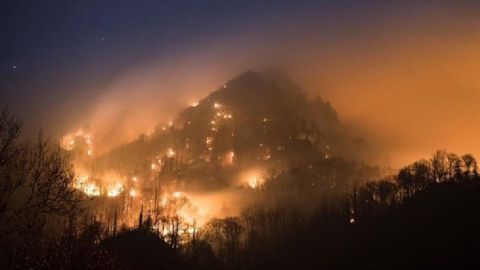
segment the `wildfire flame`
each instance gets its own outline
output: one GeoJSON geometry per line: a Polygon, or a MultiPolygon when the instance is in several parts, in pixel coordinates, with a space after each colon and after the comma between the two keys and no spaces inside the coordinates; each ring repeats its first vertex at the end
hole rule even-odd
{"type": "Polygon", "coordinates": [[[86,132],[82,129],[74,133],[70,133],[64,136],[60,141],[60,147],[68,151],[72,151],[76,148],[76,144],[78,139],[82,140],[85,142],[86,146],[87,155],[92,156],[93,154],[93,147],[92,136],[86,132]]]}
{"type": "Polygon", "coordinates": [[[225,158],[225,165],[231,166],[232,164],[233,166],[235,154],[234,151],[230,151],[226,153],[225,158]]]}
{"type": "Polygon", "coordinates": [[[115,197],[119,195],[123,190],[124,189],[122,184],[120,183],[114,183],[114,184],[107,186],[107,196],[110,197],[115,197]]]}
{"type": "Polygon", "coordinates": [[[62,138],[60,142],[60,146],[64,149],[68,151],[72,151],[74,149],[75,145],[75,139],[70,133],[62,138]]]}
{"type": "Polygon", "coordinates": [[[74,183],[74,188],[78,189],[84,193],[88,196],[99,196],[101,195],[100,188],[96,183],[92,182],[90,182],[89,177],[90,176],[83,175],[78,177],[74,183]]]}
{"type": "Polygon", "coordinates": [[[138,195],[136,190],[133,188],[132,188],[129,193],[130,196],[132,197],[136,197],[138,195]]]}
{"type": "Polygon", "coordinates": [[[253,189],[254,189],[258,188],[260,183],[258,177],[256,176],[252,176],[252,177],[248,179],[248,186],[253,189]]]}
{"type": "Polygon", "coordinates": [[[172,158],[175,157],[176,153],[173,149],[174,148],[170,148],[168,149],[166,154],[168,158],[172,158]]]}
{"type": "Polygon", "coordinates": [[[83,190],[85,194],[87,194],[89,196],[100,196],[100,190],[99,186],[94,183],[88,183],[83,190]]]}

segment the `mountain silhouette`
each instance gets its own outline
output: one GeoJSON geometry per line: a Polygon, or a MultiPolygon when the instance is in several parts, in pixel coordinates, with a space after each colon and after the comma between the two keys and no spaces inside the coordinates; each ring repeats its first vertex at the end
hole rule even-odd
{"type": "Polygon", "coordinates": [[[200,181],[214,181],[219,185],[228,184],[229,178],[240,171],[253,166],[265,168],[281,168],[295,164],[311,162],[312,158],[328,158],[335,154],[335,146],[339,144],[338,133],[339,121],[336,112],[329,103],[325,102],[319,97],[311,99],[285,72],[272,69],[263,72],[248,71],[229,81],[196,104],[182,110],[172,122],[158,125],[155,131],[148,136],[143,134],[136,140],[118,147],[96,160],[96,170],[111,169],[125,171],[135,174],[148,169],[152,160],[161,160],[162,173],[168,172],[176,178],[195,178],[200,181]]]}

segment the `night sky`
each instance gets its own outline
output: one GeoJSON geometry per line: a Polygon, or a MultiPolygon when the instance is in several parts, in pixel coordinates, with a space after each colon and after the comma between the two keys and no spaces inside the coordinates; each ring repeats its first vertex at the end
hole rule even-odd
{"type": "MultiPolygon", "coordinates": [[[[2,93],[2,105],[12,108],[36,128],[50,125],[44,120],[53,115],[63,114],[67,108],[55,109],[59,106],[65,106],[79,100],[90,100],[96,96],[102,87],[129,70],[150,61],[169,61],[176,56],[184,54],[192,50],[202,50],[223,42],[223,47],[240,47],[268,43],[276,36],[279,44],[285,37],[288,26],[303,18],[314,18],[320,24],[338,16],[353,17],[359,13],[359,8],[380,8],[375,5],[344,3],[339,4],[335,1],[151,1],[28,1],[5,0],[0,5],[0,85],[2,93]],[[31,117],[39,114],[43,117],[31,117]]],[[[296,33],[296,29],[289,29],[288,34],[296,33]]]]}
{"type": "MultiPolygon", "coordinates": [[[[152,59],[164,59],[195,48],[204,48],[216,43],[241,36],[238,46],[259,42],[273,35],[280,37],[287,34],[285,28],[306,17],[315,20],[314,27],[331,23],[334,19],[336,24],[349,24],[364,23],[371,12],[379,15],[397,7],[392,4],[386,6],[378,1],[290,1],[283,0],[267,1],[229,1],[225,0],[205,1],[29,1],[4,0],[0,7],[1,22],[0,65],[1,87],[10,104],[20,102],[32,97],[49,100],[56,94],[57,101],[79,91],[86,95],[95,90],[98,85],[105,84],[126,70],[152,59]]],[[[329,29],[334,35],[340,25],[330,25],[329,29]]]]}
{"type": "Polygon", "coordinates": [[[106,82],[123,71],[152,58],[165,58],[199,46],[208,46],[210,42],[228,37],[241,30],[236,27],[248,28],[248,36],[260,35],[266,25],[284,19],[291,14],[319,6],[312,1],[248,1],[80,1],[76,2],[56,1],[2,1],[1,12],[1,33],[2,37],[0,52],[2,88],[11,94],[15,91],[14,97],[36,95],[44,95],[44,91],[68,92],[72,87],[93,85],[106,82]]]}
{"type": "MultiPolygon", "coordinates": [[[[124,109],[125,102],[115,100],[121,97],[131,100],[135,108],[159,107],[162,114],[179,109],[190,101],[185,99],[197,91],[200,98],[236,74],[250,68],[276,66],[280,63],[296,63],[288,67],[310,79],[310,84],[330,101],[344,119],[365,121],[383,127],[388,126],[387,119],[372,119],[380,109],[395,107],[402,98],[390,94],[401,86],[411,87],[404,79],[415,79],[421,67],[431,65],[434,60],[447,59],[440,64],[472,73],[478,64],[467,62],[476,57],[479,5],[474,1],[317,1],[304,0],[228,1],[37,1],[3,0],[0,5],[0,105],[7,106],[23,119],[28,133],[42,128],[55,136],[60,136],[67,131],[94,122],[106,102],[114,101],[116,107],[133,119],[157,116],[159,112],[131,112],[124,109]],[[389,70],[390,66],[406,59],[410,61],[402,64],[400,72],[396,69],[389,70]],[[362,95],[363,99],[344,100],[353,94],[362,95]],[[152,100],[151,91],[157,93],[154,104],[143,102],[152,100]],[[142,77],[145,70],[157,72],[142,77]],[[464,54],[449,58],[454,51],[464,54]],[[132,73],[141,78],[132,79],[128,76],[132,73]],[[131,99],[136,96],[145,95],[144,99],[131,99]],[[375,99],[380,96],[384,98],[381,104],[375,99]]],[[[437,86],[452,85],[459,81],[455,73],[447,70],[425,75],[429,78],[442,78],[448,82],[436,82],[422,89],[427,93],[438,92],[437,86]]],[[[478,86],[480,82],[469,76],[461,86],[464,91],[473,85],[478,86]]],[[[434,100],[434,105],[445,106],[443,98],[456,101],[446,95],[434,100]]],[[[403,120],[404,112],[392,116],[395,123],[403,120]]],[[[408,96],[404,100],[418,99],[418,105],[424,97],[408,96]]],[[[397,132],[393,124],[388,129],[389,135],[397,132]]],[[[458,104],[450,105],[464,108],[463,100],[458,100],[458,104]]],[[[470,100],[474,92],[463,94],[470,100]]],[[[418,89],[412,88],[411,93],[419,93],[418,89]]],[[[424,118],[430,123],[430,115],[424,118]]]]}

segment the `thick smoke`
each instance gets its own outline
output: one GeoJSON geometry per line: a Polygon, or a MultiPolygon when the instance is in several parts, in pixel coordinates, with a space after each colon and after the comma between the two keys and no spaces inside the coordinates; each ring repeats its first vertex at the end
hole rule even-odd
{"type": "Polygon", "coordinates": [[[276,25],[265,25],[262,29],[252,32],[252,37],[244,38],[249,29],[248,24],[241,25],[224,37],[167,58],[160,57],[148,63],[140,63],[108,86],[98,89],[101,97],[90,102],[90,110],[74,113],[84,115],[67,126],[72,129],[88,124],[94,135],[99,152],[103,152],[153,129],[157,124],[171,120],[180,110],[216,89],[228,80],[247,69],[261,70],[273,66],[287,70],[312,96],[319,95],[336,109],[345,128],[356,138],[367,143],[370,149],[363,154],[362,158],[385,165],[398,166],[427,155],[440,147],[459,152],[480,151],[475,142],[480,133],[475,124],[480,114],[474,101],[480,97],[479,80],[475,73],[479,62],[477,21],[465,7],[440,5],[435,8],[426,6],[414,12],[405,8],[396,10],[387,6],[376,14],[371,9],[358,16],[322,19],[306,14],[302,18],[291,16],[276,25]],[[381,18],[382,24],[376,24],[381,18]]]}

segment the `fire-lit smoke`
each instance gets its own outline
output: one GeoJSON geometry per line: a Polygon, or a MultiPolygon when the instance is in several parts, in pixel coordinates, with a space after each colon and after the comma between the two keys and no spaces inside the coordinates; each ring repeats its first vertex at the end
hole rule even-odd
{"type": "MultiPolygon", "coordinates": [[[[140,64],[101,90],[100,98],[91,101],[91,111],[76,113],[84,115],[83,121],[70,125],[72,130],[87,124],[98,141],[97,153],[102,153],[117,145],[136,138],[139,134],[151,132],[158,123],[168,123],[184,107],[198,104],[199,99],[222,85],[229,79],[248,68],[259,69],[275,66],[285,69],[312,95],[318,94],[336,109],[346,129],[355,137],[362,137],[372,149],[360,156],[369,160],[397,166],[426,155],[438,148],[445,148],[460,152],[480,150],[474,143],[480,132],[472,123],[478,122],[479,111],[474,101],[480,97],[480,82],[475,72],[480,61],[477,51],[480,41],[477,29],[478,21],[472,14],[459,7],[448,9],[440,5],[436,9],[421,8],[413,15],[407,10],[383,10],[383,15],[388,14],[388,18],[382,17],[382,25],[375,24],[375,15],[368,19],[362,16],[344,21],[340,18],[326,24],[320,19],[310,17],[300,18],[290,18],[280,34],[274,31],[265,36],[246,41],[240,37],[230,37],[226,42],[217,42],[208,48],[192,49],[187,53],[140,64]],[[353,28],[356,20],[362,21],[353,28]],[[282,43],[277,42],[281,35],[282,43]]],[[[236,31],[244,31],[243,26],[236,31]]]]}
{"type": "Polygon", "coordinates": [[[265,180],[264,178],[265,170],[261,168],[257,167],[253,167],[251,168],[246,170],[238,176],[237,182],[237,185],[251,189],[259,189],[263,185],[265,180]]]}
{"type": "MultiPolygon", "coordinates": [[[[102,94],[90,102],[90,111],[75,113],[82,115],[82,121],[71,123],[69,128],[76,130],[87,124],[90,129],[67,134],[61,142],[62,147],[71,151],[79,138],[91,145],[86,155],[98,156],[116,146],[134,139],[143,133],[150,133],[157,125],[173,123],[178,112],[186,106],[197,106],[200,99],[222,86],[230,79],[247,69],[262,69],[273,66],[285,69],[311,95],[319,95],[336,109],[343,127],[353,140],[362,137],[368,147],[361,153],[343,151],[346,155],[385,165],[399,166],[428,155],[436,149],[445,148],[457,152],[480,152],[477,140],[480,136],[480,129],[476,124],[480,119],[480,110],[475,101],[480,99],[480,78],[477,73],[480,64],[478,19],[462,8],[450,8],[442,7],[437,9],[421,8],[414,15],[407,10],[383,10],[383,16],[373,14],[357,15],[345,21],[341,18],[324,20],[309,16],[289,18],[281,26],[282,32],[272,31],[267,35],[247,40],[240,37],[229,37],[227,41],[213,42],[211,46],[195,48],[183,54],[142,63],[99,90],[102,94]]],[[[93,175],[79,176],[76,187],[90,196],[121,197],[123,193],[134,199],[136,210],[147,209],[154,199],[143,200],[144,193],[138,176],[93,175]]],[[[190,194],[182,190],[162,190],[164,208],[183,199],[189,199],[189,207],[175,207],[185,219],[201,222],[220,214],[218,204],[225,203],[225,209],[232,207],[224,195],[211,199],[212,194],[190,194]]],[[[261,189],[263,184],[262,168],[254,168],[238,176],[237,185],[250,191],[261,189]]],[[[219,103],[214,103],[215,114],[209,126],[212,132],[217,131],[218,122],[234,120],[234,116],[219,103]]],[[[225,167],[235,163],[236,154],[233,150],[221,157],[225,167]]],[[[152,161],[150,168],[154,173],[161,170],[162,162],[152,161]]],[[[209,150],[214,144],[214,137],[206,136],[205,145],[209,150]]],[[[177,151],[172,148],[161,154],[173,159],[177,151]]],[[[248,30],[239,26],[239,34],[248,30]]],[[[264,159],[271,157],[266,153],[264,159]]]]}
{"type": "MultiPolygon", "coordinates": [[[[76,126],[88,124],[98,143],[98,153],[104,153],[114,147],[137,138],[141,134],[150,134],[160,123],[171,123],[179,111],[185,107],[197,105],[200,99],[204,97],[210,92],[216,89],[228,79],[234,77],[249,66],[242,65],[238,67],[230,67],[226,64],[214,64],[210,67],[202,67],[203,63],[208,66],[208,56],[202,57],[198,65],[191,62],[199,56],[190,55],[169,63],[162,63],[150,65],[143,65],[119,78],[108,87],[101,90],[102,94],[97,100],[92,101],[90,112],[84,113],[83,123],[77,123],[76,126]]],[[[219,115],[218,117],[231,118],[231,115],[219,115]]]]}
{"type": "MultiPolygon", "coordinates": [[[[247,170],[240,174],[238,182],[227,189],[206,192],[184,191],[176,180],[170,181],[170,184],[158,184],[159,176],[166,162],[173,161],[178,157],[175,149],[171,147],[166,149],[165,153],[160,153],[151,160],[149,177],[126,174],[116,170],[101,172],[97,172],[88,167],[93,164],[96,156],[92,151],[97,145],[95,138],[85,128],[65,135],[60,142],[60,146],[69,153],[74,166],[75,176],[73,187],[86,196],[95,199],[91,208],[96,217],[107,223],[121,221],[124,226],[136,226],[139,213],[143,213],[154,220],[153,228],[166,238],[181,226],[182,233],[190,235],[200,228],[212,218],[226,217],[239,214],[242,209],[251,203],[248,196],[251,190],[260,189],[264,182],[262,169],[258,167],[247,170]],[[110,208],[105,208],[105,204],[114,206],[115,212],[113,217],[110,208]]],[[[228,151],[223,158],[222,166],[229,167],[235,164],[234,151],[228,151]]],[[[223,114],[219,116],[215,114],[214,116],[231,120],[230,114],[223,114]]],[[[220,111],[221,105],[216,103],[214,105],[215,110],[220,111]]]]}

